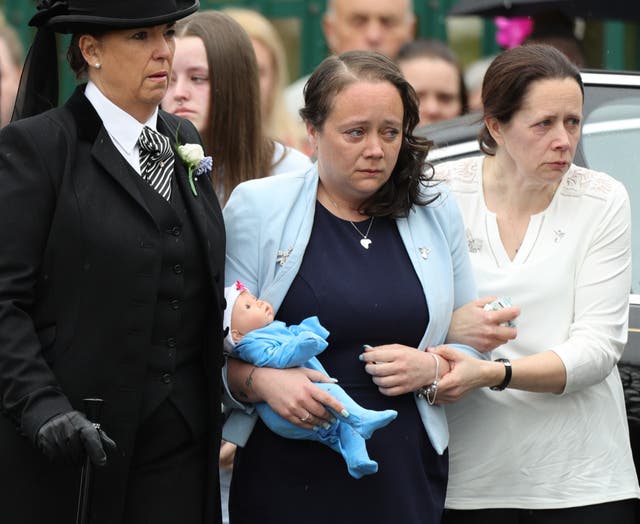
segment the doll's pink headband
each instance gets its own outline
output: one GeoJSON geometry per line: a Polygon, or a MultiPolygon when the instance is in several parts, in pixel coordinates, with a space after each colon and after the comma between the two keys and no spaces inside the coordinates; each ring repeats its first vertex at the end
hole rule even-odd
{"type": "Polygon", "coordinates": [[[223,317],[223,328],[226,332],[224,343],[225,351],[228,351],[235,346],[235,344],[231,336],[231,317],[234,305],[240,294],[248,290],[246,286],[240,281],[236,281],[235,283],[225,288],[224,293],[226,304],[223,317]]]}

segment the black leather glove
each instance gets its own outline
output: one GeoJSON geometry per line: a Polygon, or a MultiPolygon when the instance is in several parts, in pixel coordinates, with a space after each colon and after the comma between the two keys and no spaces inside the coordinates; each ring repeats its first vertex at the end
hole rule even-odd
{"type": "Polygon", "coordinates": [[[103,430],[97,428],[81,413],[77,411],[71,411],[53,417],[39,428],[36,438],[37,446],[47,458],[55,462],[70,463],[78,465],[82,463],[87,454],[92,463],[99,466],[106,466],[107,460],[104,446],[112,450],[116,448],[115,442],[106,435],[103,430]]]}

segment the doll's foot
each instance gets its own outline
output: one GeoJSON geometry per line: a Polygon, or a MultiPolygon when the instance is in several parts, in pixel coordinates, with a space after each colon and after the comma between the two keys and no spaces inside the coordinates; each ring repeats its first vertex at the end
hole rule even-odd
{"type": "Polygon", "coordinates": [[[349,473],[353,478],[359,479],[366,475],[375,474],[378,470],[378,463],[372,460],[356,464],[347,464],[349,473]]]}
{"type": "Polygon", "coordinates": [[[342,419],[348,424],[365,439],[369,439],[375,430],[379,429],[386,426],[397,417],[397,412],[394,410],[389,410],[377,411],[365,409],[357,413],[353,413],[346,419],[342,419]]]}
{"type": "Polygon", "coordinates": [[[387,425],[398,416],[396,410],[389,410],[377,411],[364,408],[353,400],[341,387],[336,384],[322,383],[317,383],[317,385],[328,392],[339,400],[345,408],[346,412],[340,413],[330,410],[339,420],[351,426],[361,435],[366,439],[370,438],[374,431],[387,425]]]}
{"type": "Polygon", "coordinates": [[[358,479],[365,475],[376,473],[378,470],[378,464],[369,457],[366,447],[366,443],[363,437],[359,434],[350,426],[341,422],[339,425],[339,443],[341,453],[346,462],[349,473],[352,477],[358,479]]]}

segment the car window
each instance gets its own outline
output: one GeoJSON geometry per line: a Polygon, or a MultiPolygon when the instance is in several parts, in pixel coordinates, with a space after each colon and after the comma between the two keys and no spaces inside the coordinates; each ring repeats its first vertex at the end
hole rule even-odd
{"type": "Polygon", "coordinates": [[[633,263],[632,276],[632,294],[640,293],[640,93],[633,96],[625,96],[625,90],[610,88],[602,91],[609,91],[608,96],[598,96],[599,103],[585,116],[582,135],[582,153],[585,165],[590,168],[607,173],[619,180],[624,184],[630,196],[632,219],[632,259],[633,263]]]}

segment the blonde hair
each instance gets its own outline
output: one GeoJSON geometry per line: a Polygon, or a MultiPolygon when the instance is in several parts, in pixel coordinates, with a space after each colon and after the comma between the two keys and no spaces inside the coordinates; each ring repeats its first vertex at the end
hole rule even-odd
{"type": "Polygon", "coordinates": [[[17,32],[12,25],[9,24],[0,12],[0,39],[4,40],[13,65],[17,69],[21,69],[22,67],[24,55],[24,49],[17,32]]]}
{"type": "Polygon", "coordinates": [[[257,40],[265,46],[271,55],[275,71],[274,85],[269,97],[264,103],[265,111],[263,115],[263,121],[265,132],[269,137],[294,147],[301,147],[300,140],[306,140],[306,134],[302,122],[296,123],[285,108],[283,93],[289,82],[289,74],[284,44],[278,32],[270,21],[255,10],[242,8],[227,8],[222,10],[241,25],[251,39],[257,40]]]}

